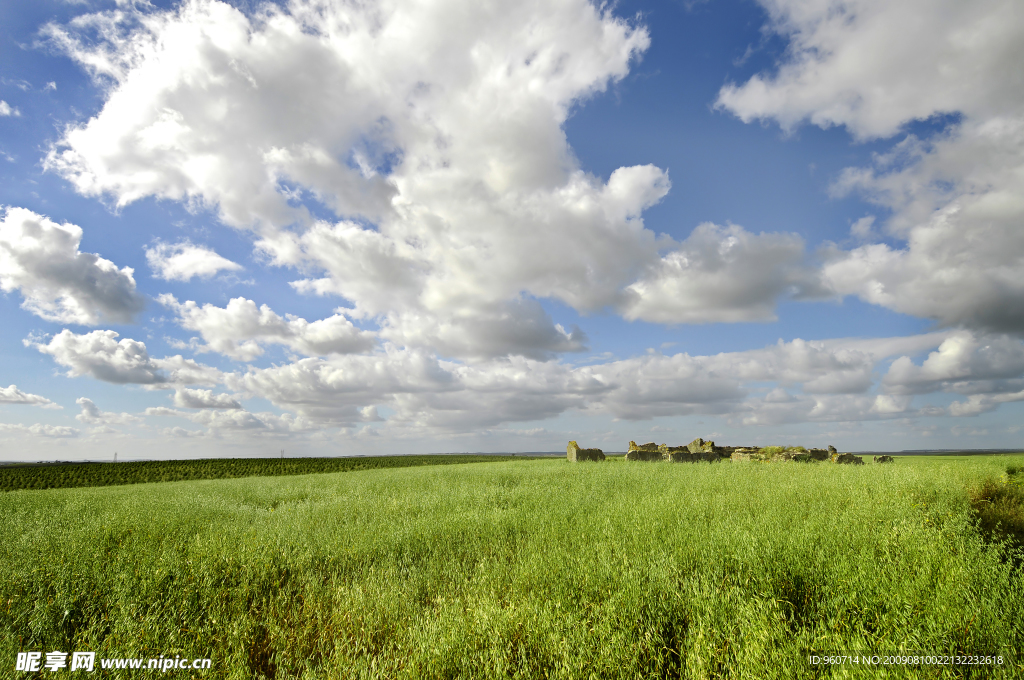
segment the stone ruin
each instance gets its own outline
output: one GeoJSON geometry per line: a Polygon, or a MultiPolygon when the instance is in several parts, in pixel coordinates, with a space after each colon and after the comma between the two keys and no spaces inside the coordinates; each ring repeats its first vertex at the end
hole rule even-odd
{"type": "Polygon", "coordinates": [[[664,444],[658,445],[652,442],[638,446],[634,441],[630,441],[626,457],[626,461],[644,461],[691,462],[704,461],[713,462],[729,456],[736,447],[720,447],[709,441],[699,438],[685,446],[670,447],[664,444]]]}
{"type": "Polygon", "coordinates": [[[579,447],[576,441],[569,441],[567,448],[567,459],[572,462],[593,461],[604,461],[606,457],[602,450],[597,448],[587,449],[583,449],[579,447]]]}
{"type": "Polygon", "coordinates": [[[635,442],[631,441],[625,459],[628,461],[663,461],[666,453],[669,448],[665,445],[660,446],[652,442],[638,446],[635,442]],[[661,450],[664,446],[665,451],[661,450]]]}
{"type": "MultiPolygon", "coordinates": [[[[799,446],[792,447],[774,446],[763,447],[749,446],[718,446],[713,442],[698,438],[684,446],[671,447],[665,444],[648,443],[639,445],[631,440],[624,460],[631,462],[716,462],[727,458],[733,462],[755,461],[760,462],[821,462],[826,461],[838,464],[864,465],[864,458],[848,453],[840,453],[832,444],[825,449],[809,449],[799,446]]],[[[569,461],[605,460],[605,456],[600,449],[581,449],[574,440],[568,444],[567,457],[569,461]]],[[[890,463],[895,461],[892,456],[874,456],[874,463],[890,463]]]]}

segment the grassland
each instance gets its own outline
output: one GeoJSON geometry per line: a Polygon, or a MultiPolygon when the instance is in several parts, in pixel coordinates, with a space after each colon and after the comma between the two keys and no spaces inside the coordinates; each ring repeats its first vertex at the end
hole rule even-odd
{"type": "Polygon", "coordinates": [[[47,465],[0,466],[0,492],[24,489],[49,489],[208,479],[226,479],[259,476],[297,475],[430,465],[444,465],[509,460],[511,456],[473,455],[409,455],[395,456],[332,458],[271,458],[144,461],[114,463],[71,463],[47,465]]]}
{"type": "Polygon", "coordinates": [[[1011,517],[1019,489],[1007,469],[1024,466],[1024,456],[902,458],[892,465],[701,464],[569,463],[561,459],[369,470],[345,473],[0,493],[0,667],[12,668],[18,650],[86,650],[108,657],[175,655],[213,658],[213,669],[198,678],[599,678],[1024,677],[1024,584],[1019,553],[1000,539],[1002,525],[981,526],[976,509],[995,508],[1011,517]],[[1002,670],[962,668],[812,668],[806,654],[848,650],[1001,653],[1008,659],[1002,670]]]}

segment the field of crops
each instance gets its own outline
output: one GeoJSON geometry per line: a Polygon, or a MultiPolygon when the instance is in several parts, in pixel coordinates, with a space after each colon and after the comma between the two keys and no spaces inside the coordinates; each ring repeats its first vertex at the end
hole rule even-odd
{"type": "Polygon", "coordinates": [[[607,678],[1024,677],[1024,580],[1020,552],[1004,541],[1000,521],[980,528],[976,508],[1019,519],[1021,456],[902,458],[890,465],[709,464],[569,463],[564,460],[525,460],[284,477],[267,477],[0,493],[0,667],[12,668],[18,651],[93,651],[100,657],[209,657],[210,671],[170,671],[169,678],[607,678]],[[1001,667],[811,667],[807,655],[857,651],[1003,655],[1001,667]]]}
{"type": "Polygon", "coordinates": [[[299,475],[387,468],[484,462],[508,460],[511,456],[473,455],[410,455],[396,456],[340,458],[286,458],[221,459],[154,461],[111,463],[74,463],[17,467],[0,467],[0,491],[11,491],[21,489],[49,489],[208,479],[224,479],[263,476],[299,475]]]}

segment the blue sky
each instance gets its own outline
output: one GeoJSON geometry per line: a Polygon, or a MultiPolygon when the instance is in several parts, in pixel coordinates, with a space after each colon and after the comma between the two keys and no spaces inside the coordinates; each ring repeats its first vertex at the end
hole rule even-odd
{"type": "Polygon", "coordinates": [[[1024,17],[1015,2],[742,1],[589,3],[584,0],[495,4],[395,0],[357,7],[332,0],[270,4],[193,2],[9,3],[0,8],[0,287],[0,454],[5,460],[277,455],[343,455],[393,452],[558,450],[569,439],[615,451],[632,439],[680,444],[702,435],[724,444],[796,443],[856,450],[1019,446],[1024,382],[1024,87],[1017,66],[1024,55],[1024,17]]]}

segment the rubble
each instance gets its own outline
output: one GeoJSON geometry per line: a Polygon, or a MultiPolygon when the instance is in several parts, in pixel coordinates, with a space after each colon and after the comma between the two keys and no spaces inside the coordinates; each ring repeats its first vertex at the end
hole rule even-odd
{"type": "MultiPolygon", "coordinates": [[[[638,445],[635,441],[630,441],[624,460],[631,462],[716,462],[726,459],[736,462],[787,463],[814,463],[827,461],[832,463],[860,465],[864,464],[863,457],[848,453],[841,453],[831,444],[824,449],[816,448],[807,449],[801,446],[717,446],[715,442],[698,437],[685,446],[670,446],[653,442],[638,445]]],[[[575,441],[570,441],[567,450],[567,457],[569,461],[605,460],[605,454],[599,449],[581,449],[575,441]]],[[[874,456],[874,463],[892,463],[895,459],[889,455],[874,456]]]]}

